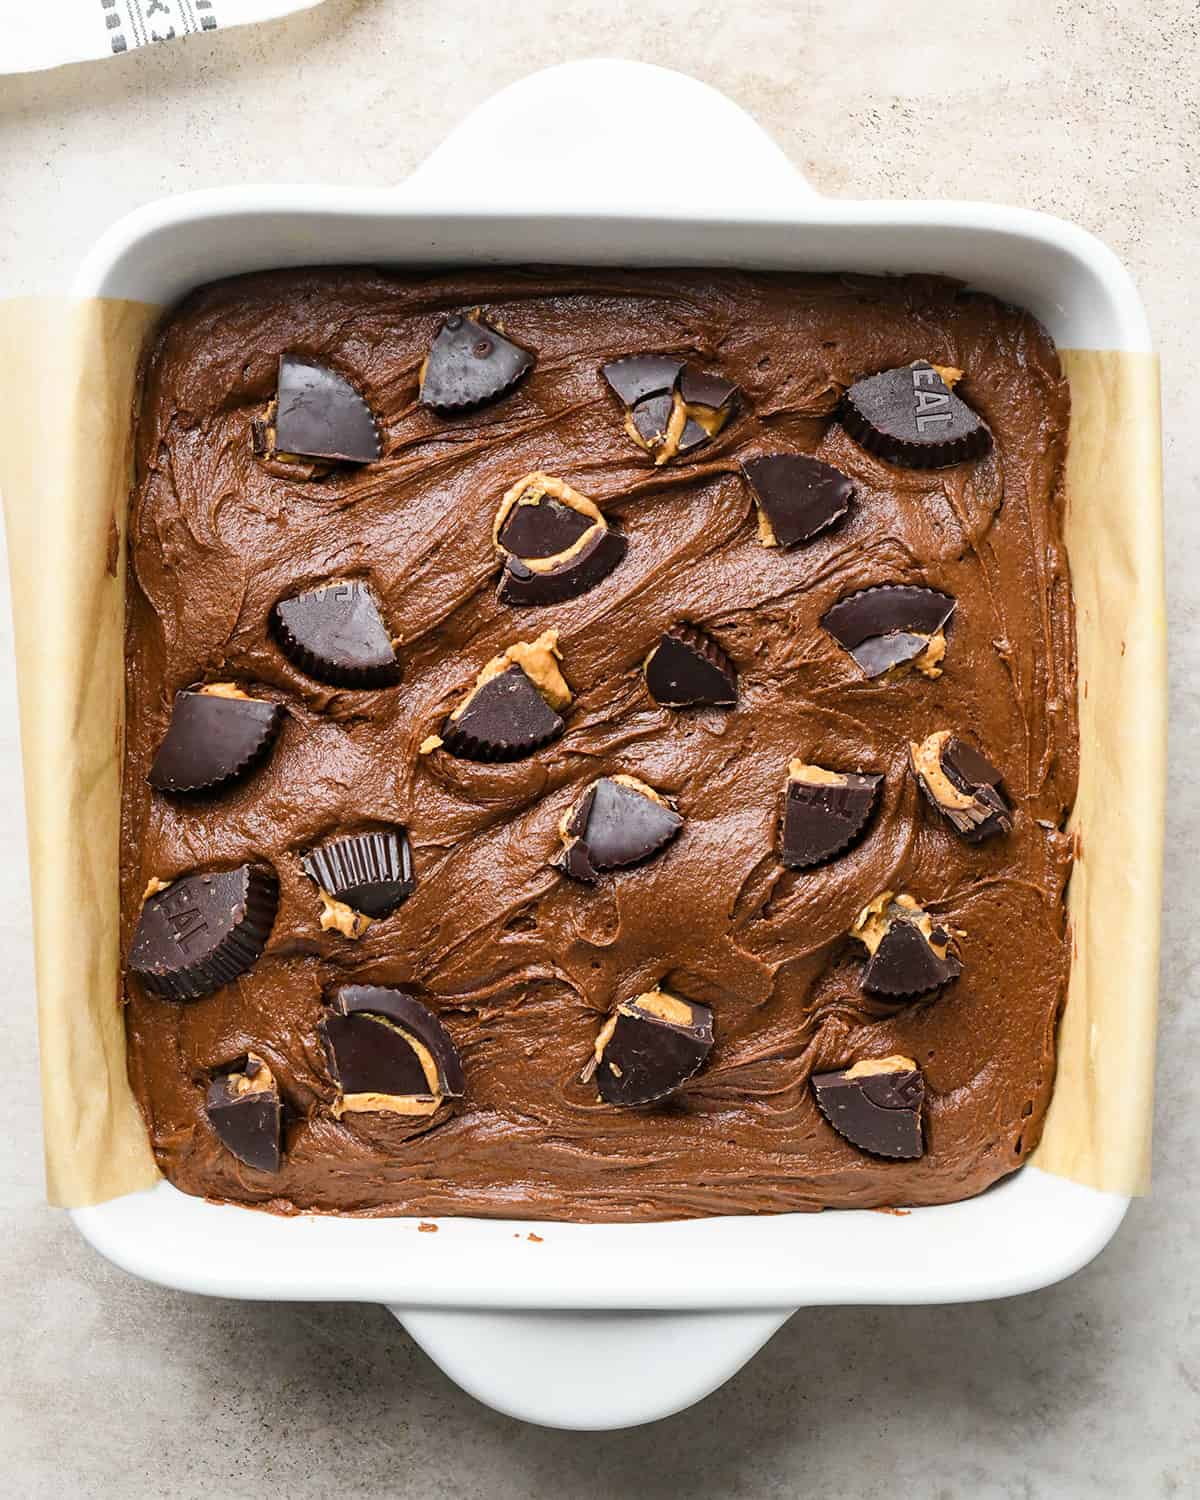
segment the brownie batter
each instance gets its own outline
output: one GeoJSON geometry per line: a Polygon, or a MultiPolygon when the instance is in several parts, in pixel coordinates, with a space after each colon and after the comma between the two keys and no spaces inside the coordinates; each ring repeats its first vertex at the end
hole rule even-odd
{"type": "Polygon", "coordinates": [[[126,978],[129,1071],[163,1172],[183,1191],[283,1211],[617,1220],[940,1202],[968,1197],[1017,1167],[1037,1142],[1053,1083],[1056,1029],[1070,961],[1063,897],[1072,851],[1063,829],[1077,777],[1073,608],[1060,521],[1069,396],[1052,343],[1032,316],[939,279],[511,269],[410,277],[363,269],[268,273],[205,287],[167,317],[145,369],[131,510],[122,909],[127,946],[149,881],[258,860],[278,872],[281,905],[265,953],[240,980],[193,1004],[163,1000],[126,978]],[[462,1057],[466,1096],[429,1117],[334,1112],[338,1089],[318,1037],[323,992],[346,981],[407,987],[439,1015],[462,1057]],[[628,540],[627,556],[595,588],[559,605],[501,604],[492,521],[508,487],[538,469],[589,497],[628,540]],[[938,471],[909,471],[871,456],[834,418],[842,391],[860,377],[920,359],[966,372],[955,389],[989,424],[995,445],[983,459],[938,471]],[[562,737],[523,760],[494,766],[421,749],[492,657],[553,627],[573,697],[562,737]],[[252,449],[285,350],[331,365],[354,381],[379,421],[382,460],[307,480],[274,472],[252,449]],[[228,681],[287,710],[272,756],[235,786],[190,800],[151,791],[145,778],[180,688],[228,681]],[[712,1008],[714,1051],[671,1100],[646,1108],[612,1107],[580,1075],[613,1006],[659,987],[712,1008]],[[343,577],[369,581],[398,647],[400,685],[373,690],[327,689],[288,663],[267,627],[276,600],[343,577]],[[660,468],[632,442],[600,364],[644,351],[672,351],[739,384],[742,408],[707,447],[660,468]],[[818,622],[842,596],[878,583],[922,584],[956,599],[942,675],[869,679],[818,622]],[[685,823],[652,861],[584,885],[556,869],[559,821],[597,776],[628,774],[673,800],[685,823]],[[865,1058],[911,1058],[925,1075],[924,1157],[889,1161],[862,1152],[830,1127],[814,1100],[809,1077],[865,1058]],[[321,899],[299,862],[321,840],[399,823],[409,831],[417,886],[403,906],[355,939],[320,927],[321,899]],[[888,1004],[861,989],[865,950],[847,936],[861,910],[884,890],[909,893],[956,938],[962,977],[910,1004],[888,1004]],[[469,415],[439,416],[417,403],[418,370],[445,315],[478,307],[537,359],[515,391],[469,415]],[[885,777],[878,813],[850,851],[812,870],[786,870],[777,852],[785,776],[793,761],[885,777]],[[813,453],[852,478],[856,494],[845,522],[798,548],[764,547],[740,459],[777,451],[813,453]],[[1013,831],[971,845],[927,802],[909,767],[909,745],[943,729],[969,738],[1000,769],[1013,810],[1013,831]],[[250,1052],[269,1067],[286,1105],[283,1164],[274,1175],[245,1167],[218,1140],[203,1110],[211,1074],[250,1052]],[[703,629],[737,667],[736,708],[670,709],[651,700],[640,669],[664,630],[682,620],[703,629]]]}

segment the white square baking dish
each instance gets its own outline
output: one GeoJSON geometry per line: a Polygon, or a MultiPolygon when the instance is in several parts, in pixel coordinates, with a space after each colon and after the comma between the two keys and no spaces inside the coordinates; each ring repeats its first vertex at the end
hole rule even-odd
{"type": "MultiPolygon", "coordinates": [[[[72,1212],[80,1231],[101,1253],[131,1272],[170,1287],[237,1298],[383,1301],[450,1375],[487,1403],[526,1419],[575,1428],[616,1427],[661,1416],[697,1400],[735,1371],[795,1309],[806,1304],[951,1302],[1008,1295],[1053,1283],[1084,1265],[1114,1234],[1130,1201],[1029,1167],[973,1200],[896,1215],[864,1211],[637,1225],[586,1225],[442,1219],[438,1234],[420,1233],[414,1219],[282,1218],[188,1198],[167,1184],[72,1212]]],[[[318,263],[540,262],[703,265],[874,272],[941,271],[1032,309],[1062,348],[1149,351],[1149,334],[1138,295],[1116,257],[1080,229],[1043,215],[982,204],[830,201],[816,196],[759,128],[730,101],[684,76],[641,64],[591,62],[565,65],[517,83],[483,106],[400,188],[375,191],[304,187],[234,188],[167,199],[128,216],[105,234],[77,274],[74,295],[170,304],[199,283],[248,270],[318,263]],[[662,186],[627,174],[640,142],[659,134],[705,142],[662,186]]]]}

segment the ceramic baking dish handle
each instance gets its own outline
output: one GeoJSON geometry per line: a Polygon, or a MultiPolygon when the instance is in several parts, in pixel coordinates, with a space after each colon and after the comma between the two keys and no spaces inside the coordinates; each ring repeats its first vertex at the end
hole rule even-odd
{"type": "Polygon", "coordinates": [[[778,1329],[795,1309],[713,1312],[419,1310],[393,1307],[392,1311],[423,1350],[458,1384],[486,1405],[523,1421],[574,1430],[599,1430],[633,1426],[670,1415],[703,1398],[738,1371],[778,1329]]]}
{"type": "Polygon", "coordinates": [[[476,203],[490,211],[542,211],[560,217],[565,214],[684,215],[708,209],[718,200],[729,216],[775,214],[813,192],[789,160],[750,116],[726,97],[694,79],[656,65],[594,59],[552,67],[509,86],[477,108],[396,191],[430,205],[476,203]]]}

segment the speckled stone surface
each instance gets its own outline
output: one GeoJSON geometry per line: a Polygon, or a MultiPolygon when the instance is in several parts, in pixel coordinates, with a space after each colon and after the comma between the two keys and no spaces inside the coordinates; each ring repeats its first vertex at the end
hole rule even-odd
{"type": "Polygon", "coordinates": [[[379,1307],[242,1305],[187,1297],[135,1282],[101,1261],[42,1200],[28,903],[8,608],[0,626],[0,937],[8,977],[0,1132],[0,1494],[27,1497],[369,1496],[510,1500],[621,1495],[1038,1500],[1200,1493],[1200,1186],[1200,1098],[1193,1059],[1200,1035],[1193,994],[1200,953],[1189,882],[1200,837],[1200,783],[1188,774],[1200,724],[1194,385],[1200,378],[1194,284],[1200,245],[1194,147],[1200,135],[1200,25],[1193,0],[1050,3],[962,0],[952,6],[896,6],[888,0],[809,0],[724,8],[683,0],[479,7],[436,0],[329,0],[301,17],[27,78],[0,78],[0,294],[62,290],[83,250],[121,213],[168,191],[242,181],[314,180],[374,184],[402,178],[475,103],[532,69],[579,55],[621,55],[674,65],[719,87],[759,118],[819,189],[834,195],[975,197],[1045,209],[1076,220],[1109,241],[1139,281],[1164,360],[1174,779],[1169,831],[1161,1061],[1153,1199],[1137,1203],[1101,1260],[1060,1287],[1012,1301],[956,1308],[830,1309],[799,1313],[736,1379],[697,1408],[649,1429],[586,1438],[525,1427],[480,1408],[439,1373],[379,1307]]]}

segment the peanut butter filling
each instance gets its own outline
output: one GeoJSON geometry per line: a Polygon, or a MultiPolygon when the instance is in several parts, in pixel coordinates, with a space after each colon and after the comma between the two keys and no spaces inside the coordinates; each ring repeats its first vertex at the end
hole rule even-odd
{"type": "Polygon", "coordinates": [[[263,1059],[251,1051],[247,1056],[246,1070],[225,1075],[227,1091],[238,1096],[274,1091],[276,1087],[276,1081],[270,1069],[263,1059]]]}
{"type": "MultiPolygon", "coordinates": [[[[560,712],[571,704],[572,694],[556,664],[562,655],[557,649],[558,629],[544,631],[534,642],[517,642],[489,661],[479,673],[473,687],[449,716],[456,721],[464,713],[475,693],[487,683],[514,665],[519,666],[535,685],[552,708],[560,712]]],[[[427,739],[421,747],[426,754],[425,746],[434,749],[427,739]]]]}
{"type": "Polygon", "coordinates": [[[672,395],[672,407],[662,442],[658,444],[649,444],[638,430],[631,411],[625,417],[625,430],[638,446],[654,456],[655,466],[666,465],[678,455],[680,442],[689,418],[702,428],[710,439],[718,434],[726,424],[733,410],[733,402],[719,408],[686,403],[677,389],[672,395]]]}
{"type": "Polygon", "coordinates": [[[618,1009],[626,1014],[646,1013],[670,1024],[685,1027],[691,1025],[693,1013],[690,1005],[658,987],[638,995],[633,1001],[624,1003],[618,1009]]]}
{"type": "Polygon", "coordinates": [[[954,786],[942,769],[941,760],[946,744],[954,735],[949,729],[935,732],[920,743],[910,741],[910,751],[914,766],[939,804],[943,807],[962,810],[973,809],[976,805],[976,798],[954,786]]]}
{"type": "Polygon", "coordinates": [[[884,1058],[876,1059],[862,1059],[846,1070],[843,1076],[846,1080],[906,1071],[916,1071],[917,1065],[913,1059],[899,1055],[893,1055],[884,1058]]]}
{"type": "Polygon", "coordinates": [[[525,476],[508,490],[502,500],[493,525],[493,543],[497,551],[507,555],[508,550],[500,542],[500,534],[513,508],[523,505],[536,505],[547,495],[585,516],[594,523],[568,547],[555,554],[540,558],[521,558],[523,566],[535,573],[548,573],[568,563],[593,543],[598,535],[607,530],[607,523],[603,515],[591,500],[576,491],[562,479],[536,471],[525,476]]]}
{"type": "Polygon", "coordinates": [[[816,765],[807,763],[796,757],[789,762],[788,771],[788,780],[801,782],[810,785],[846,786],[848,778],[842,773],[832,771],[816,765]]]}
{"type": "Polygon", "coordinates": [[[372,1013],[371,1019],[399,1035],[412,1050],[417,1058],[428,1085],[428,1095],[397,1095],[375,1092],[368,1092],[344,1094],[332,1105],[332,1113],[339,1119],[347,1112],[367,1113],[382,1112],[413,1116],[433,1115],[443,1102],[440,1074],[436,1063],[427,1047],[408,1030],[389,1018],[372,1013]]]}
{"type": "Polygon", "coordinates": [[[931,951],[944,960],[948,950],[948,941],[935,942],[932,937],[935,927],[932,919],[912,896],[906,893],[895,895],[890,891],[883,891],[862,909],[851,929],[850,935],[865,946],[869,954],[873,956],[894,921],[905,921],[916,927],[922,934],[931,951]]]}
{"type": "Polygon", "coordinates": [[[336,930],[348,938],[355,939],[362,937],[371,925],[371,919],[364,914],[356,911],[345,903],[333,897],[322,888],[318,892],[322,907],[320,918],[320,927],[322,931],[336,930]]]}

